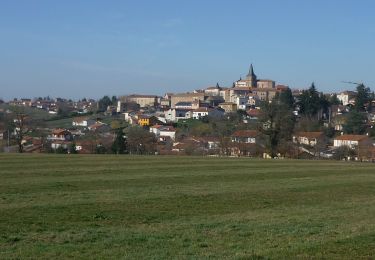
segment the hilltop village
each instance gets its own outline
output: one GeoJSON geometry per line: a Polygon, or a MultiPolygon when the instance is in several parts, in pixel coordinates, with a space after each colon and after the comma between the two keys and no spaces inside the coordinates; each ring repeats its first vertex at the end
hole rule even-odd
{"type": "Polygon", "coordinates": [[[340,93],[322,93],[313,85],[303,90],[292,89],[268,79],[258,79],[251,64],[246,76],[236,81],[230,87],[223,87],[218,84],[186,93],[167,93],[163,96],[134,94],[122,96],[104,97],[98,100],[84,98],[78,101],[47,97],[15,99],[10,101],[0,100],[0,152],[57,153],[96,153],[172,155],[243,156],[269,158],[294,158],[375,161],[374,139],[375,135],[375,104],[374,95],[367,86],[354,82],[356,91],[344,91],[340,93]]]}

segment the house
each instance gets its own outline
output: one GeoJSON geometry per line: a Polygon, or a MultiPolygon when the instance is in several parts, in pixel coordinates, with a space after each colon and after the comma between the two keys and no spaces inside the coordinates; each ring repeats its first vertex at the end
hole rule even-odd
{"type": "Polygon", "coordinates": [[[196,102],[200,102],[200,103],[198,107],[193,107],[193,109],[195,109],[201,107],[216,107],[221,103],[225,102],[225,101],[222,96],[209,96],[204,102],[198,101],[196,102]]]}
{"type": "Polygon", "coordinates": [[[348,146],[349,147],[352,149],[364,147],[372,144],[371,139],[366,135],[342,135],[335,138],[334,139],[334,147],[348,146]]]}
{"type": "Polygon", "coordinates": [[[171,151],[175,153],[180,153],[182,152],[186,154],[202,154],[205,152],[204,145],[198,140],[194,138],[187,138],[182,141],[178,142],[174,142],[172,146],[171,151]]]}
{"type": "Polygon", "coordinates": [[[199,138],[199,141],[204,144],[205,148],[210,152],[216,152],[214,153],[219,154],[220,144],[220,139],[217,137],[213,137],[207,136],[209,137],[203,137],[199,138]]]}
{"type": "Polygon", "coordinates": [[[139,115],[138,118],[138,125],[143,126],[149,126],[154,125],[160,122],[159,121],[157,118],[158,117],[146,115],[139,115]]]}
{"type": "Polygon", "coordinates": [[[172,108],[165,111],[164,110],[165,120],[168,122],[176,122],[179,120],[189,119],[192,118],[192,114],[193,114],[192,110],[188,109],[178,109],[172,108]]]}
{"type": "Polygon", "coordinates": [[[73,139],[72,136],[71,132],[65,129],[54,129],[51,134],[47,137],[47,140],[58,141],[69,141],[73,139]]]}
{"type": "Polygon", "coordinates": [[[168,139],[169,138],[174,141],[175,140],[176,130],[171,126],[155,125],[150,127],[150,132],[154,134],[160,141],[164,141],[168,139]]]}
{"type": "Polygon", "coordinates": [[[104,123],[97,121],[97,122],[87,127],[91,131],[102,133],[109,132],[111,130],[110,126],[104,123]]]}
{"type": "Polygon", "coordinates": [[[302,144],[314,147],[315,146],[320,142],[322,142],[324,139],[324,133],[322,132],[299,132],[293,135],[293,142],[296,143],[302,144]]]}
{"type": "Polygon", "coordinates": [[[55,150],[61,147],[64,149],[68,149],[71,145],[73,143],[69,141],[59,140],[55,140],[51,142],[51,148],[55,150]]]}
{"type": "Polygon", "coordinates": [[[270,101],[275,97],[277,90],[273,88],[254,88],[253,90],[252,88],[252,93],[258,96],[261,101],[270,101]]]}
{"type": "Polygon", "coordinates": [[[204,90],[204,93],[208,95],[209,96],[220,96],[220,92],[222,89],[217,82],[216,86],[209,87],[204,90]]]}
{"type": "Polygon", "coordinates": [[[198,100],[200,101],[204,101],[207,96],[206,97],[204,93],[197,92],[199,93],[191,93],[175,94],[171,95],[171,108],[175,108],[175,105],[179,102],[193,102],[198,100]]]}
{"type": "Polygon", "coordinates": [[[274,89],[275,87],[275,81],[271,80],[264,79],[260,79],[258,80],[257,81],[257,88],[262,89],[274,89]]]}
{"type": "Polygon", "coordinates": [[[248,106],[253,107],[251,108],[259,107],[261,102],[261,101],[258,96],[254,94],[250,94],[248,97],[248,106]]]}
{"type": "Polygon", "coordinates": [[[193,107],[192,102],[184,102],[183,101],[176,103],[175,106],[176,109],[193,109],[193,107]]]}
{"type": "Polygon", "coordinates": [[[226,113],[231,113],[237,111],[237,104],[233,102],[226,102],[219,104],[219,107],[223,109],[225,112],[226,113]]]}
{"type": "Polygon", "coordinates": [[[87,117],[77,117],[73,119],[72,124],[73,126],[77,126],[88,127],[90,125],[96,124],[95,123],[96,121],[87,117]]]}
{"type": "Polygon", "coordinates": [[[250,120],[251,119],[257,120],[259,118],[261,110],[259,109],[251,109],[247,111],[247,114],[250,120]]]}
{"type": "Polygon", "coordinates": [[[238,130],[232,134],[231,139],[232,144],[231,151],[232,149],[231,153],[232,155],[241,156],[239,155],[246,156],[253,156],[259,153],[259,149],[260,147],[257,140],[259,135],[259,132],[254,130],[238,130]]]}
{"type": "Polygon", "coordinates": [[[255,130],[240,130],[236,131],[232,134],[231,139],[233,143],[243,143],[254,144],[256,143],[256,139],[259,135],[259,132],[255,130]]]}
{"type": "Polygon", "coordinates": [[[21,99],[21,103],[24,107],[25,106],[31,107],[32,103],[32,100],[27,98],[23,98],[21,99]]]}
{"type": "Polygon", "coordinates": [[[356,96],[356,92],[352,91],[344,91],[337,95],[338,100],[340,100],[344,106],[348,105],[350,104],[350,100],[351,100],[356,96]]]}
{"type": "Polygon", "coordinates": [[[234,101],[235,101],[236,104],[238,109],[241,110],[246,110],[248,105],[249,99],[249,97],[247,96],[236,96],[234,101]]]}
{"type": "Polygon", "coordinates": [[[134,95],[123,96],[119,98],[122,103],[134,103],[138,104],[141,108],[148,107],[154,107],[158,105],[158,101],[159,99],[157,96],[153,95],[142,95],[132,94],[134,95]]]}
{"type": "Polygon", "coordinates": [[[224,111],[223,109],[202,107],[203,108],[200,108],[193,110],[193,115],[191,116],[195,119],[199,119],[206,116],[215,117],[221,117],[224,115],[224,111]]]}

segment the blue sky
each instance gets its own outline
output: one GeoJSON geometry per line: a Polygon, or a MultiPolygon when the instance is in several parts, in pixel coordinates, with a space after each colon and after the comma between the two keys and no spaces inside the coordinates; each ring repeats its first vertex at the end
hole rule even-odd
{"type": "Polygon", "coordinates": [[[124,1],[67,0],[61,1],[39,0],[2,0],[0,6],[0,98],[51,96],[75,98],[142,93],[162,94],[166,92],[181,92],[214,85],[218,82],[222,86],[231,86],[232,82],[246,75],[250,63],[254,64],[255,72],[259,78],[271,79],[294,88],[306,88],[314,81],[318,89],[326,92],[353,89],[355,85],[345,85],[341,81],[362,81],[375,90],[375,14],[375,1],[357,0],[306,1],[290,0],[231,0],[192,0],[124,1]]]}

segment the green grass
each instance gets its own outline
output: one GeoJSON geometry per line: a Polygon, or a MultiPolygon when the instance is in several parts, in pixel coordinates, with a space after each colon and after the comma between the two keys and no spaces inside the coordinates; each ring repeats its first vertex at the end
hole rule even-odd
{"type": "Polygon", "coordinates": [[[46,126],[49,128],[71,128],[72,126],[73,118],[65,118],[61,119],[45,121],[46,126]]]}
{"type": "Polygon", "coordinates": [[[231,158],[174,157],[84,156],[31,155],[0,155],[0,259],[19,258],[89,258],[166,259],[170,258],[189,259],[223,258],[230,259],[322,259],[347,259],[359,258],[372,259],[375,255],[375,164],[322,161],[256,160],[231,158]]]}

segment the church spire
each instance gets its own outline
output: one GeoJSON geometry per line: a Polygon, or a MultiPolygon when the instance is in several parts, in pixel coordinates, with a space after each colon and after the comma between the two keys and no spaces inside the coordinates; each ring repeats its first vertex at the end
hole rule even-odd
{"type": "Polygon", "coordinates": [[[245,84],[249,87],[255,88],[257,85],[257,78],[255,74],[253,69],[253,65],[251,63],[249,70],[249,72],[246,78],[247,83],[245,84]]]}
{"type": "Polygon", "coordinates": [[[255,75],[254,71],[253,70],[253,65],[251,64],[249,69],[249,73],[248,73],[247,77],[254,77],[255,75]]]}

